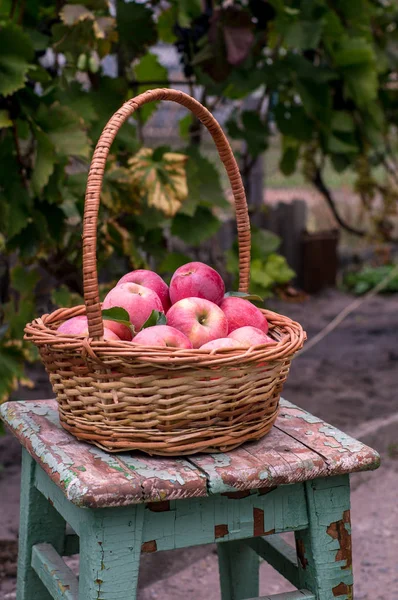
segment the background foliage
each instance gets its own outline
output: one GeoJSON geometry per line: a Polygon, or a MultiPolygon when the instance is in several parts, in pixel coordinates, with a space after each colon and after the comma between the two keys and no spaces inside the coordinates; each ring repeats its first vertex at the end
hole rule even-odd
{"type": "MultiPolygon", "coordinates": [[[[228,135],[244,149],[238,154],[246,184],[257,157],[267,149],[272,132],[277,129],[282,137],[281,169],[287,176],[299,167],[323,195],[340,223],[360,235],[366,233],[342,222],[322,176],[327,158],[337,170],[352,169],[357,175],[356,188],[374,221],[372,234],[385,239],[391,235],[389,216],[396,211],[395,137],[397,124],[397,33],[398,11],[395,2],[384,0],[256,0],[220,2],[185,0],[134,2],[96,0],[3,0],[0,9],[0,250],[1,256],[0,401],[20,381],[24,382],[23,362],[36,359],[34,350],[21,342],[24,324],[40,312],[51,310],[54,305],[72,305],[81,301],[81,226],[86,175],[92,149],[110,115],[127,99],[144,90],[168,84],[168,71],[159,61],[155,49],[158,42],[174,44],[179,53],[188,91],[199,90],[200,100],[212,110],[224,102],[235,106],[226,125],[228,135]],[[115,77],[105,75],[104,65],[107,59],[115,66],[115,77]],[[375,177],[375,167],[383,166],[383,178],[375,177]]],[[[169,251],[171,238],[194,247],[211,238],[231,210],[212,160],[204,151],[201,127],[190,114],[180,121],[181,144],[178,150],[163,146],[149,148],[145,138],[145,126],[157,107],[148,104],[122,129],[113,145],[103,188],[98,254],[103,292],[126,270],[149,266],[166,275],[188,259],[184,253],[169,251]]],[[[263,294],[291,279],[292,273],[278,252],[278,238],[255,230],[252,268],[253,290],[263,294]]],[[[236,275],[236,249],[230,249],[226,265],[236,275]]]]}

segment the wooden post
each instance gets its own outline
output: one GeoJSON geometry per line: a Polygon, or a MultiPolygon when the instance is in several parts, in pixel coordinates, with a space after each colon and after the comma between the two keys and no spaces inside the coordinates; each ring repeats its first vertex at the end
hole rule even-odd
{"type": "Polygon", "coordinates": [[[305,482],[307,506],[309,519],[309,528],[295,533],[297,550],[300,585],[308,589],[315,594],[317,600],[348,600],[353,598],[352,549],[351,544],[350,499],[349,475],[323,478],[305,482]]]}
{"type": "Polygon", "coordinates": [[[19,540],[17,586],[17,600],[51,600],[52,596],[48,592],[31,566],[32,556],[32,548],[35,544],[44,543],[50,543],[58,553],[62,555],[65,538],[65,521],[62,517],[46,498],[39,492],[34,483],[36,464],[27,451],[23,449],[22,460],[21,495],[19,540]]]}
{"type": "Polygon", "coordinates": [[[249,597],[258,597],[259,591],[259,558],[255,551],[247,545],[243,539],[237,541],[227,542],[218,544],[218,550],[221,592],[222,600],[243,600],[249,597]]]}

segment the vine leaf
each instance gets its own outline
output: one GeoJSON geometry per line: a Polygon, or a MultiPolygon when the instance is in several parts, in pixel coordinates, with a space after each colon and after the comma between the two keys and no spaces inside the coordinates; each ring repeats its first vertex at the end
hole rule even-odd
{"type": "Polygon", "coordinates": [[[82,121],[79,115],[78,115],[68,107],[62,105],[58,102],[55,102],[49,107],[44,104],[40,104],[36,117],[36,121],[38,125],[48,136],[54,146],[57,153],[66,156],[70,156],[88,158],[90,151],[90,143],[82,121]]]}
{"type": "MultiPolygon", "coordinates": [[[[160,87],[167,87],[168,75],[168,69],[159,63],[158,57],[154,54],[148,51],[134,67],[134,75],[137,81],[161,81],[166,82],[160,87]]],[[[142,106],[139,110],[139,117],[142,123],[145,123],[156,110],[159,102],[153,102],[142,106]]],[[[139,85],[134,93],[134,95],[142,93],[154,87],[151,83],[146,85],[139,85]]]]}
{"type": "Polygon", "coordinates": [[[74,25],[82,21],[87,19],[94,20],[95,16],[89,9],[81,4],[66,4],[62,9],[59,14],[61,19],[64,24],[69,26],[74,25]]]}
{"type": "Polygon", "coordinates": [[[177,236],[186,243],[194,246],[198,245],[215,234],[219,229],[221,225],[220,221],[211,211],[211,210],[203,206],[198,206],[193,216],[192,217],[182,213],[178,213],[173,220],[171,227],[171,231],[172,235],[177,236]]]}
{"type": "Polygon", "coordinates": [[[54,170],[55,160],[55,154],[53,145],[47,135],[40,131],[37,131],[35,136],[37,145],[36,150],[35,165],[32,176],[32,186],[36,194],[39,194],[48,182],[54,170]]]}
{"type": "Polygon", "coordinates": [[[130,317],[128,313],[124,308],[120,307],[114,307],[107,309],[102,309],[102,316],[104,321],[109,320],[119,323],[126,326],[134,333],[134,328],[130,321],[130,317]]]}
{"type": "Polygon", "coordinates": [[[145,322],[142,327],[142,329],[143,329],[154,326],[161,325],[166,325],[167,322],[166,315],[162,312],[156,310],[152,310],[151,314],[145,322]]]}
{"type": "Polygon", "coordinates": [[[0,129],[5,128],[11,127],[12,126],[12,122],[9,117],[9,114],[7,110],[0,110],[0,129]]]}
{"type": "Polygon", "coordinates": [[[177,212],[182,204],[186,199],[188,195],[187,181],[185,167],[185,163],[187,159],[186,155],[169,152],[159,153],[159,148],[155,152],[149,148],[142,148],[136,155],[129,160],[129,165],[132,181],[132,183],[138,185],[140,196],[147,199],[148,205],[156,208],[169,217],[173,217],[177,212]]]}
{"type": "Polygon", "coordinates": [[[12,94],[24,87],[27,73],[31,67],[30,62],[34,56],[34,52],[32,44],[28,36],[22,30],[19,26],[10,22],[3,26],[0,24],[0,95],[7,96],[12,94]]]}
{"type": "Polygon", "coordinates": [[[81,4],[66,4],[59,13],[63,23],[68,26],[74,26],[86,20],[92,21],[94,34],[97,39],[104,39],[109,36],[112,41],[116,41],[115,33],[116,21],[113,17],[109,17],[105,16],[97,18],[95,14],[85,6],[81,4]]]}
{"type": "Polygon", "coordinates": [[[253,301],[262,302],[265,300],[260,296],[255,294],[253,294],[246,292],[234,291],[230,291],[225,293],[224,297],[237,297],[245,299],[249,301],[253,301]]]}

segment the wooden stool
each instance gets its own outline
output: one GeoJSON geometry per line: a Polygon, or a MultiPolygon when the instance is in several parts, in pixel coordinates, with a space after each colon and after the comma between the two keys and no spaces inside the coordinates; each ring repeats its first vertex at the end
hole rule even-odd
{"type": "Polygon", "coordinates": [[[380,458],[376,452],[288,402],[282,400],[280,413],[273,431],[257,443],[248,444],[227,454],[199,455],[182,459],[152,458],[136,454],[108,454],[75,439],[60,427],[55,400],[36,402],[11,402],[2,406],[1,413],[5,422],[23,446],[17,600],[135,600],[141,552],[154,552],[216,542],[218,547],[222,600],[237,600],[258,597],[258,578],[259,556],[266,560],[299,590],[271,597],[280,600],[347,600],[352,598],[352,573],[349,472],[378,468],[380,458]],[[80,574],[78,579],[66,565],[61,557],[80,552],[80,574]],[[295,532],[296,551],[276,534],[295,532]],[[74,534],[67,533],[66,522],[74,529],[74,534]]]}

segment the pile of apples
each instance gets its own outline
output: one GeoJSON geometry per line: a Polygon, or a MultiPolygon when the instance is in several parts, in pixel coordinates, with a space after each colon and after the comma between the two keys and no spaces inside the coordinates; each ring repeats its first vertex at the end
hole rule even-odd
{"type": "MultiPolygon", "coordinates": [[[[248,300],[241,296],[225,294],[225,285],[219,273],[204,263],[192,262],[176,269],[169,287],[157,273],[147,270],[136,270],[124,275],[113,289],[107,294],[102,305],[104,322],[104,340],[122,340],[143,346],[215,350],[221,348],[248,348],[252,346],[275,343],[273,339],[267,335],[268,323],[262,312],[248,300]],[[115,307],[124,309],[127,322],[112,320],[112,311],[115,307]],[[151,325],[154,319],[161,324],[151,325]]],[[[57,331],[64,334],[88,336],[88,325],[86,316],[76,316],[61,324],[57,331]]]]}

